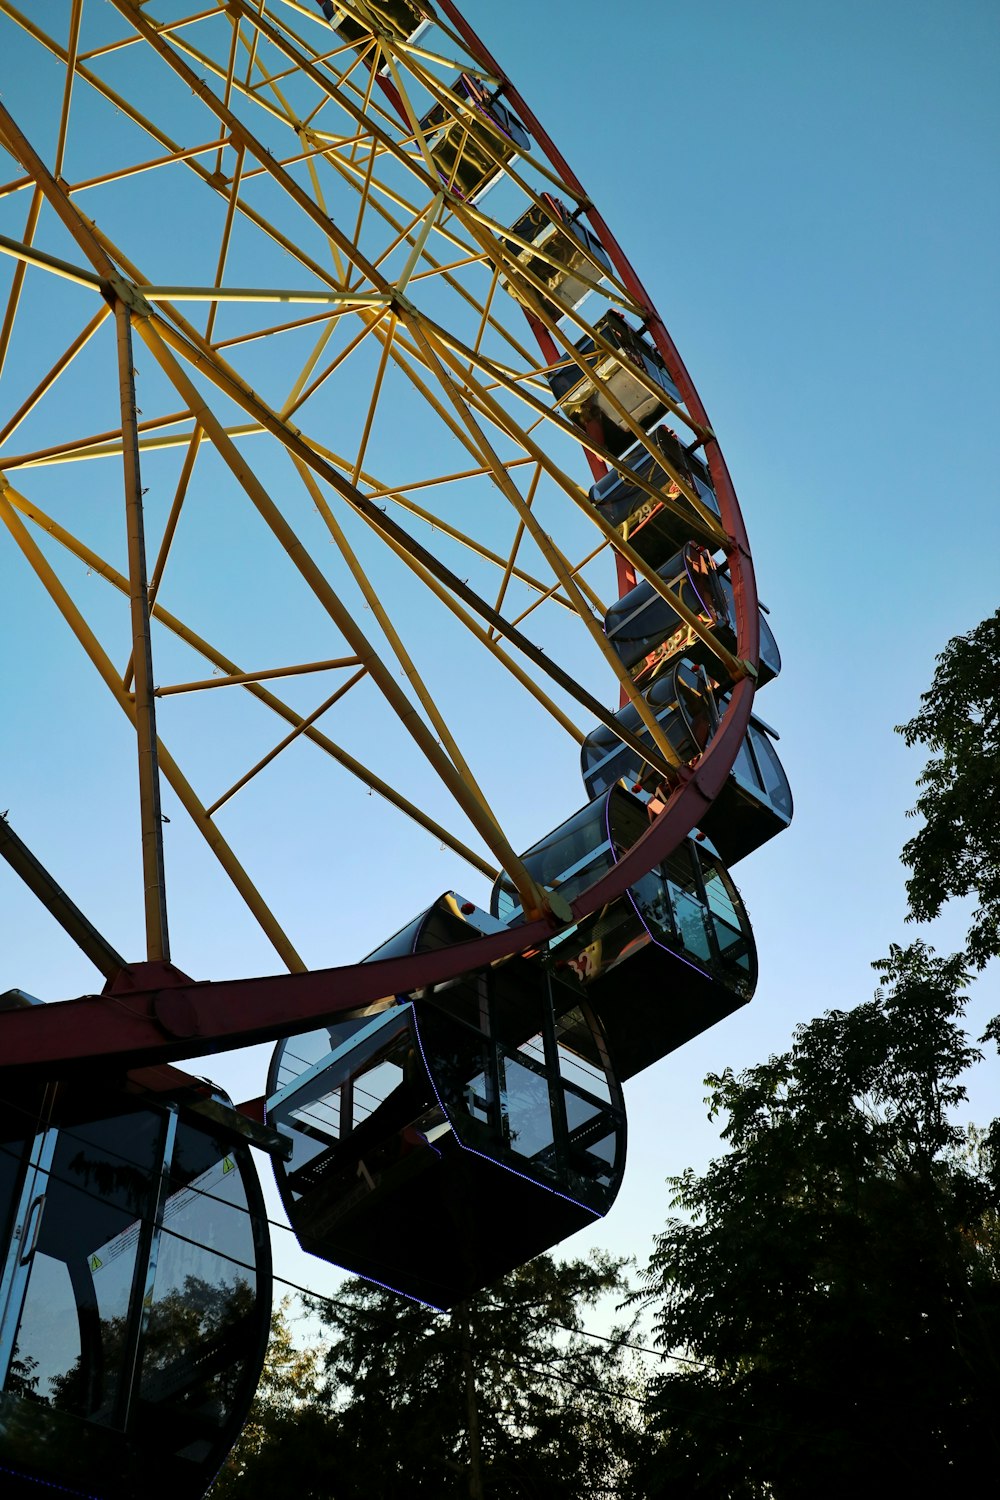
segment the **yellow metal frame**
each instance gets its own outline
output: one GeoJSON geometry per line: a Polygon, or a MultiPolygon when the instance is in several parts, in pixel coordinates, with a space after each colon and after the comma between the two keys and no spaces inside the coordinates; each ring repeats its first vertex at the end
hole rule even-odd
{"type": "MultiPolygon", "coordinates": [[[[159,779],[170,783],[286,965],[303,962],[217,826],[215,814],[296,742],[308,741],[483,873],[509,872],[528,915],[553,907],[516,856],[483,775],[473,766],[412,645],[412,627],[383,595],[370,559],[390,556],[450,615],[454,628],[576,745],[586,736],[570,709],[616,724],[606,699],[620,692],[635,707],[647,739],[621,733],[666,779],[678,774],[677,756],[602,631],[608,550],[615,548],[712,650],[731,679],[750,672],[593,508],[566,460],[615,460],[558,410],[523,316],[525,307],[567,362],[591,379],[630,437],[654,451],[646,434],[593,372],[594,361],[616,357],[595,326],[604,307],[640,313],[626,287],[595,261],[578,276],[599,311],[553,317],[546,282],[517,258],[520,250],[553,267],[559,257],[529,244],[442,181],[421,118],[436,103],[465,131],[482,117],[451,86],[459,68],[497,86],[446,24],[438,28],[455,55],[391,38],[372,20],[372,42],[328,47],[308,8],[226,0],[163,26],[135,0],[109,0],[123,28],[118,39],[81,53],[82,0],[72,0],[68,37],[59,38],[10,0],[0,0],[0,25],[16,26],[63,67],[51,166],[1,107],[0,139],[21,173],[0,187],[0,204],[25,205],[20,234],[0,235],[0,252],[16,264],[0,322],[0,370],[31,313],[32,278],[55,277],[93,298],[43,376],[0,412],[0,513],[7,530],[133,725],[138,747],[140,828],[149,958],[169,956],[159,779]],[[209,456],[220,461],[323,611],[343,649],[249,671],[161,604],[209,456]],[[222,227],[203,284],[150,279],[103,223],[86,217],[87,193],[126,195],[151,173],[176,173],[222,204],[222,227]],[[245,692],[285,721],[283,736],[211,798],[200,799],[160,740],[156,707],[219,687],[245,692]],[[319,728],[359,692],[380,694],[481,845],[478,849],[319,728]],[[121,463],[127,574],[10,482],[9,475],[85,461],[121,463]],[[131,628],[117,667],[32,533],[44,532],[129,599],[131,628]],[[72,181],[74,94],[84,87],[148,139],[150,152],[72,181]],[[77,435],[44,422],[85,362],[105,348],[112,319],[120,427],[77,435]],[[111,84],[126,49],[151,59],[201,103],[212,123],[191,142],[111,84]],[[464,456],[431,472],[410,461],[408,480],[383,478],[384,431],[399,389],[464,456]],[[545,631],[548,618],[579,624],[580,649],[602,686],[597,693],[522,633],[525,620],[545,631]],[[167,514],[146,557],[144,470],[174,448],[184,449],[167,514]],[[157,685],[152,657],[159,630],[181,639],[220,675],[157,685]],[[139,417],[133,386],[136,336],[180,408],[139,417]],[[264,397],[238,365],[272,339],[277,369],[303,337],[283,395],[264,397]],[[291,708],[263,683],[347,673],[309,712],[291,708]],[[283,258],[281,282],[250,286],[237,272],[248,235],[283,258]],[[248,441],[287,452],[295,491],[278,494],[245,450],[248,441]],[[316,421],[348,381],[362,414],[350,432],[316,421]],[[438,544],[497,576],[485,593],[474,588],[437,555],[438,544]],[[45,247],[46,210],[74,239],[80,263],[45,247]],[[332,548],[322,562],[301,520],[314,511],[332,548]],[[273,303],[316,310],[264,325],[255,310],[273,303]],[[30,418],[47,436],[18,453],[11,440],[30,418]],[[406,117],[398,119],[376,83],[382,67],[406,117]],[[226,17],[231,29],[224,47],[203,23],[226,17]],[[429,547],[395,518],[418,520],[429,547]],[[583,357],[575,345],[586,336],[596,352],[583,357]]],[[[475,142],[526,204],[541,208],[547,190],[585,207],[539,154],[480,127],[475,142]]],[[[637,478],[637,488],[694,524],[708,546],[730,552],[732,543],[696,492],[658,456],[683,498],[679,502],[637,478]]],[[[640,369],[628,372],[700,440],[711,435],[640,369]]]]}

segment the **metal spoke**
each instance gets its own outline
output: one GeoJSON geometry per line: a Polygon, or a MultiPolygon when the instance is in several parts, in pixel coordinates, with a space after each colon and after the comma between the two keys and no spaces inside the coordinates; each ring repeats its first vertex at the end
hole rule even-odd
{"type": "MultiPolygon", "coordinates": [[[[309,6],[244,0],[172,6],[166,23],[138,0],[108,0],[102,29],[86,30],[84,0],[67,0],[56,36],[46,9],[0,0],[0,33],[53,68],[58,84],[16,121],[0,108],[0,140],[14,163],[0,192],[0,254],[10,261],[0,313],[0,366],[11,379],[0,422],[4,526],[128,716],[140,760],[139,825],[150,956],[168,953],[159,784],[171,786],[289,968],[303,963],[242,861],[219,836],[215,816],[271,791],[306,742],[343,770],[485,876],[506,869],[531,916],[547,909],[508,832],[525,791],[537,787],[535,735],[555,735],[571,752],[559,789],[572,799],[577,747],[595,721],[618,735],[668,787],[691,779],[604,624],[615,578],[646,582],[651,597],[729,684],[753,674],[752,662],[679,585],[665,583],[635,515],[726,557],[742,590],[751,574],[738,510],[694,483],[703,448],[717,470],[715,438],[642,289],[571,170],[449,3],[413,38],[362,3],[341,34],[309,6]],[[262,740],[213,739],[207,803],[162,745],[155,716],[197,756],[193,724],[239,723],[237,701],[266,725],[262,740]],[[79,602],[38,543],[58,542],[61,567],[87,567],[129,602],[129,622],[79,602]],[[112,469],[69,469],[104,459],[123,466],[127,522],[115,543],[94,500],[112,469]],[[625,522],[610,520],[596,484],[614,468],[634,505],[625,522]],[[622,324],[664,361],[630,359],[622,324]],[[684,430],[685,452],[653,438],[659,421],[684,430]],[[135,406],[132,340],[142,359],[142,413],[135,406]],[[6,477],[37,469],[28,501],[6,477]],[[628,703],[638,728],[624,729],[615,708],[628,703]],[[371,733],[377,753],[354,752],[371,733]]],[[[739,601],[739,639],[755,639],[755,625],[739,601]]]]}

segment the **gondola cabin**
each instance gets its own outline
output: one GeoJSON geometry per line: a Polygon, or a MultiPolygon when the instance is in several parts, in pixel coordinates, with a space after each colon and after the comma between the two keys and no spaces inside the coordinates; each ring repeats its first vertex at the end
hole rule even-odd
{"type": "MultiPolygon", "coordinates": [[[[703,668],[717,681],[724,668],[709,642],[645,580],[609,607],[605,619],[605,631],[612,646],[638,685],[645,688],[682,657],[703,668]]],[[[736,647],[736,636],[731,594],[727,595],[710,552],[692,541],[657,570],[660,578],[682,605],[731,653],[736,647]]]]}
{"type": "MultiPolygon", "coordinates": [[[[612,270],[611,263],[597,236],[556,197],[543,192],[540,204],[534,204],[509,230],[516,239],[502,241],[505,247],[548,291],[548,297],[538,288],[531,288],[551,317],[558,319],[567,311],[577,308],[604,274],[612,270]]],[[[522,296],[516,284],[502,277],[502,284],[516,296],[522,296]]]]}
{"type": "Polygon", "coordinates": [[[719,506],[706,465],[694,453],[683,447],[673,430],[662,424],[649,435],[650,448],[638,443],[623,456],[618,467],[613,469],[591,488],[589,495],[592,504],[651,567],[658,568],[690,539],[706,535],[705,522],[719,519],[719,506]],[[663,499],[657,499],[636,482],[637,476],[663,499]]]}
{"type": "MultiPolygon", "coordinates": [[[[558,971],[572,977],[588,1000],[607,1040],[616,1074],[626,1080],[751,1000],[757,977],[756,949],[744,905],[725,868],[706,843],[690,838],[614,902],[589,916],[553,942],[549,951],[558,971]]],[[[617,786],[581,809],[521,857],[535,881],[571,902],[614,864],[648,827],[649,813],[643,801],[617,786]]],[[[508,878],[502,875],[493,888],[491,911],[509,924],[522,920],[519,898],[508,878]]]]}
{"type": "Polygon", "coordinates": [[[528,152],[532,141],[523,124],[498,96],[490,93],[478,78],[464,73],[452,84],[452,91],[466,107],[441,103],[432,107],[419,123],[427,139],[432,159],[443,182],[466,200],[475,201],[493,184],[518,150],[528,152]]]}
{"type": "MultiPolygon", "coordinates": [[[[732,687],[721,661],[708,644],[645,579],[609,607],[603,622],[607,638],[636,683],[645,689],[682,656],[703,667],[721,688],[732,687]]],[[[704,548],[688,545],[658,570],[660,577],[704,623],[723,647],[734,653],[737,644],[735,606],[731,580],[716,567],[704,548]]],[[[762,607],[759,613],[760,647],[757,687],[765,685],[780,672],[781,656],[762,607]]]]}
{"type": "Polygon", "coordinates": [[[609,396],[641,427],[648,428],[669,410],[660,394],[679,404],[681,396],[653,342],[633,326],[616,309],[609,309],[594,326],[595,331],[611,352],[605,351],[588,335],[574,344],[588,370],[568,358],[546,377],[563,414],[618,455],[636,443],[635,433],[624,421],[609,396]],[[589,369],[604,383],[599,386],[590,378],[589,369]]]}
{"type": "MultiPolygon", "coordinates": [[[[701,827],[727,866],[732,866],[789,826],[793,809],[790,785],[773,744],[774,731],[754,715],[725,787],[703,816],[701,827]]],[[[703,673],[684,660],[657,679],[645,697],[667,739],[682,761],[693,762],[706,748],[719,723],[727,698],[716,699],[703,673]]],[[[581,748],[581,768],[588,797],[599,798],[620,781],[631,790],[643,790],[653,795],[657,789],[657,776],[639,754],[603,723],[590,733],[581,748]]],[[[623,728],[648,743],[650,736],[630,703],[614,716],[623,728]]]]}
{"type": "MultiPolygon", "coordinates": [[[[438,1308],[447,1308],[606,1213],[615,1198],[624,1169],[625,1119],[620,1087],[609,1066],[604,1040],[583,995],[537,959],[518,957],[411,996],[389,996],[365,1015],[278,1044],[268,1083],[267,1120],[293,1143],[290,1161],[276,1166],[278,1184],[293,1228],[304,1250],[438,1308]]],[[[500,925],[450,892],[370,957],[372,961],[461,941],[500,925]]]]}
{"type": "MultiPolygon", "coordinates": [[[[376,22],[396,42],[413,42],[431,23],[422,13],[420,7],[409,0],[366,0],[366,5],[376,22]]],[[[373,30],[349,7],[331,0],[318,0],[321,12],[344,40],[361,49],[374,46],[373,30]]]]}
{"type": "Polygon", "coordinates": [[[147,1095],[90,1079],[56,1084],[4,1081],[0,1106],[0,1492],[6,1497],[86,1496],[107,1500],[195,1500],[208,1488],[245,1420],[262,1368],[270,1321],[271,1293],[270,1249],[260,1187],[234,1111],[206,1086],[173,1096],[147,1095]]]}

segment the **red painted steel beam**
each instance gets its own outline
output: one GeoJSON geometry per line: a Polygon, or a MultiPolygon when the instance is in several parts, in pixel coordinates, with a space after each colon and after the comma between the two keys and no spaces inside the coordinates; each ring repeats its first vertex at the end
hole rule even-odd
{"type": "Polygon", "coordinates": [[[136,964],[123,977],[135,987],[89,996],[0,1015],[0,1075],[8,1069],[33,1070],[53,1077],[103,1061],[134,1069],[277,1039],[334,1021],[390,995],[405,993],[487,965],[524,948],[544,941],[552,934],[547,922],[539,922],[426,954],[297,974],[201,983],[193,981],[169,964],[136,964]]]}
{"type": "MultiPolygon", "coordinates": [[[[332,1022],[388,996],[410,993],[545,944],[555,929],[542,920],[423,954],[295,974],[197,983],[170,964],[134,963],[116,979],[106,994],[8,1012],[0,1016],[0,1076],[8,1069],[39,1071],[53,1077],[101,1062],[136,1069],[277,1039],[332,1022]]],[[[729,773],[730,739],[743,738],[752,694],[748,681],[735,688],[730,714],[698,768],[673,795],[649,829],[616,866],[572,905],[577,920],[619,895],[674,848],[713,801],[729,773]]]]}
{"type": "MultiPolygon", "coordinates": [[[[43,1071],[49,1076],[100,1062],[146,1068],[285,1036],[333,1021],[389,995],[410,993],[545,943],[554,930],[544,920],[427,954],[298,974],[197,984],[168,964],[133,964],[115,982],[109,993],[0,1015],[0,1072],[13,1067],[43,1071]]],[[[695,769],[685,775],[660,814],[621,861],[572,905],[577,920],[618,896],[670,853],[701,819],[725,784],[749,723],[755,685],[748,677],[737,684],[721,726],[695,769]]],[[[583,202],[627,289],[646,312],[647,324],[694,420],[707,428],[707,415],[675,346],[630,263],[573,172],[498,63],[449,0],[440,5],[487,68],[503,81],[505,93],[557,170],[583,202]]],[[[729,554],[737,616],[738,655],[756,664],[759,650],[758,602],[747,536],[728,471],[713,434],[704,445],[730,545],[729,554]]]]}
{"type": "MultiPolygon", "coordinates": [[[[755,685],[748,677],[737,684],[719,728],[691,777],[683,781],[651,828],[615,869],[573,904],[578,916],[613,898],[671,852],[699,821],[724,786],[748,729],[755,685]]],[[[502,84],[504,93],[554,167],[586,207],[586,211],[625,286],[645,312],[648,327],[693,420],[705,429],[711,427],[706,411],[683,360],[638,275],[584,187],[507,74],[451,0],[438,0],[442,10],[481,62],[502,84]]],[[[704,448],[729,543],[727,551],[733,587],[737,632],[737,656],[759,666],[759,604],[748,537],[735,491],[715,434],[705,440],[704,448]]]]}

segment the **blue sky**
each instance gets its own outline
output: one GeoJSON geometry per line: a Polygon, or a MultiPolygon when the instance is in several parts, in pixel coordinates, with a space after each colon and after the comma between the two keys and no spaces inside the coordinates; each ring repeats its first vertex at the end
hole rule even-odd
{"type": "MultiPolygon", "coordinates": [[[[574,1254],[593,1242],[642,1257],[668,1209],[664,1177],[705,1161],[718,1140],[701,1106],[706,1071],[747,1065],[786,1045],[793,1027],[823,1010],[867,999],[875,982],[869,963],[907,936],[900,853],[921,761],[892,731],[915,711],[938,649],[996,608],[1000,523],[993,451],[997,400],[998,103],[995,85],[1000,18],[989,4],[848,3],[833,7],[709,0],[697,6],[622,5],[509,3],[502,8],[469,2],[465,10],[585,183],[656,301],[706,404],[736,484],[785,668],[758,703],[776,729],[797,805],[792,829],[736,869],[758,938],[761,978],[754,1004],[629,1085],[630,1168],[611,1218],[564,1248],[574,1254]]],[[[131,815],[132,750],[58,621],[44,622],[17,556],[0,536],[0,626],[4,633],[0,805],[68,889],[126,953],[141,945],[135,870],[120,857],[131,815]]],[[[271,779],[243,833],[272,872],[314,964],[353,959],[461,876],[430,846],[378,822],[385,858],[377,877],[356,880],[334,830],[289,773],[271,779]]],[[[216,885],[206,861],[170,853],[179,877],[171,894],[176,963],[199,976],[277,969],[216,885]]],[[[14,984],[50,1000],[87,991],[97,977],[10,876],[0,869],[0,990],[14,984]]],[[[525,844],[544,832],[550,770],[499,756],[498,771],[524,803],[525,844]]],[[[261,1091],[266,1052],[216,1060],[212,1074],[238,1098],[261,1091]]],[[[974,1111],[981,1120],[996,1104],[996,1064],[982,1067],[974,1111]]],[[[929,936],[945,949],[961,940],[961,913],[950,913],[929,936]]],[[[993,973],[977,989],[974,1025],[997,1009],[993,973]]],[[[7,104],[31,94],[31,77],[11,81],[7,104]]],[[[3,416],[15,405],[9,372],[0,391],[3,416]]],[[[309,1262],[290,1274],[318,1280],[309,1262]]],[[[269,587],[255,571],[245,589],[269,587]]]]}

